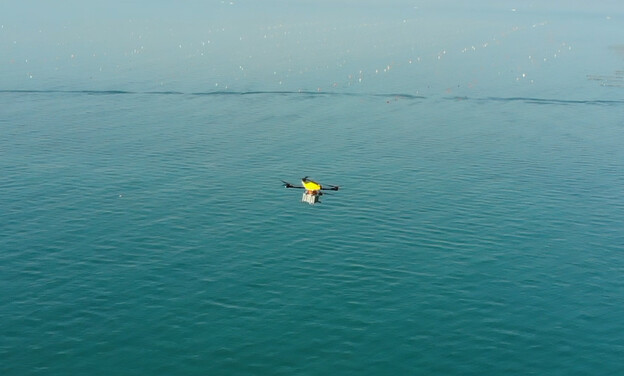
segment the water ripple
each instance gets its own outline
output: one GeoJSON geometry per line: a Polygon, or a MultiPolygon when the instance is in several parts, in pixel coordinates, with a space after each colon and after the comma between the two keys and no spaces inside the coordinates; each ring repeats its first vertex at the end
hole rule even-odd
{"type": "Polygon", "coordinates": [[[0,357],[15,368],[2,374],[38,374],[33,369],[51,367],[49,374],[86,373],[97,363],[116,369],[131,363],[130,373],[160,373],[200,359],[193,374],[202,374],[207,363],[216,374],[305,373],[352,373],[354,369],[407,374],[418,368],[424,373],[470,374],[479,372],[444,372],[439,364],[503,371],[556,359],[543,373],[559,369],[571,374],[596,354],[615,365],[622,352],[612,334],[623,332],[622,224],[624,172],[619,115],[593,105],[617,105],[621,102],[563,101],[518,97],[456,98],[382,94],[295,92],[204,92],[61,91],[47,97],[44,91],[2,91],[4,136],[0,135],[2,214],[0,272],[0,312],[6,322],[0,333],[0,357]],[[305,174],[344,187],[317,206],[300,203],[301,192],[282,189],[280,182],[305,174]],[[208,97],[217,105],[203,106],[185,96],[208,97]],[[393,97],[420,106],[385,105],[393,97]],[[535,104],[541,111],[526,111],[535,104]]]}

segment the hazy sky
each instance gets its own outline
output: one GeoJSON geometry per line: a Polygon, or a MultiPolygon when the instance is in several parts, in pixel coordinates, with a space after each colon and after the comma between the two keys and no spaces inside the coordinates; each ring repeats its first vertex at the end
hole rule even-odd
{"type": "Polygon", "coordinates": [[[587,6],[581,1],[542,2],[538,1],[372,1],[339,0],[291,1],[119,1],[99,2],[77,1],[5,1],[0,1],[0,79],[12,89],[40,87],[127,88],[182,90],[235,89],[309,89],[354,91],[397,90],[414,92],[485,88],[513,85],[539,85],[554,74],[566,75],[586,81],[582,74],[609,74],[624,67],[616,65],[623,59],[612,46],[624,45],[624,11],[618,1],[600,1],[587,6]]]}

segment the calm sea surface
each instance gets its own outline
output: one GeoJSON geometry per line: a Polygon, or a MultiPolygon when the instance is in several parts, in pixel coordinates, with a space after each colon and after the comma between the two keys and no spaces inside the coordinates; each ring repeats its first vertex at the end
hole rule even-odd
{"type": "MultiPolygon", "coordinates": [[[[463,66],[459,58],[445,67],[436,61],[462,52],[457,48],[426,61],[423,69],[436,75],[409,73],[407,60],[396,76],[355,87],[358,75],[319,90],[312,74],[298,79],[300,85],[249,83],[241,79],[227,89],[204,88],[185,76],[157,91],[127,71],[106,86],[104,79],[59,85],[63,73],[39,82],[12,80],[7,67],[0,93],[0,369],[1,375],[488,375],[521,374],[552,375],[624,375],[624,92],[621,84],[623,64],[608,42],[599,53],[617,57],[594,65],[595,55],[579,53],[565,82],[555,75],[559,66],[535,68],[535,82],[522,87],[522,70],[508,77],[499,64],[495,73],[474,70],[482,85],[469,88],[470,76],[442,86],[444,69],[463,66]],[[280,179],[296,183],[305,175],[342,188],[314,206],[300,203],[301,191],[283,189],[280,179]]],[[[326,68],[317,75],[329,77],[339,68],[326,68]]]]}

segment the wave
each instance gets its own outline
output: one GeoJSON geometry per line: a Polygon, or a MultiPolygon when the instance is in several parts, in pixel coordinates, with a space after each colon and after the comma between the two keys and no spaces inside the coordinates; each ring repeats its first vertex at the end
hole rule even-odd
{"type": "Polygon", "coordinates": [[[485,98],[475,98],[474,100],[480,101],[497,102],[523,102],[531,104],[546,105],[594,105],[611,105],[624,104],[624,100],[582,100],[560,99],[544,98],[522,97],[489,97],[485,98]]]}
{"type": "Polygon", "coordinates": [[[0,93],[26,94],[52,94],[56,93],[63,94],[77,94],[100,95],[109,95],[132,94],[141,94],[138,92],[127,91],[121,90],[58,90],[54,89],[42,90],[23,90],[19,89],[17,90],[0,90],[0,93]]]}
{"type": "MultiPolygon", "coordinates": [[[[7,89],[0,90],[0,94],[72,94],[95,95],[160,95],[189,96],[252,96],[275,95],[294,96],[298,95],[311,96],[374,97],[379,97],[397,100],[423,100],[434,98],[425,96],[406,93],[368,93],[346,92],[318,91],[298,90],[294,91],[282,90],[232,91],[181,92],[179,91],[138,91],[116,90],[59,90],[55,89],[47,90],[38,90],[7,89]]],[[[601,100],[567,99],[524,97],[481,97],[453,96],[451,97],[441,97],[445,100],[458,101],[489,102],[523,102],[528,104],[547,105],[619,105],[624,104],[624,100],[601,100]]]]}

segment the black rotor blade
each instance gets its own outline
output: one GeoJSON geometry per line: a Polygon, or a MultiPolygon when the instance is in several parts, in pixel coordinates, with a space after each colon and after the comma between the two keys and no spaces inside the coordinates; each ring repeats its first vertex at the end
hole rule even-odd
{"type": "Polygon", "coordinates": [[[300,186],[295,186],[292,184],[288,182],[281,180],[284,184],[284,187],[287,188],[300,188],[298,189],[305,188],[300,186]]]}

